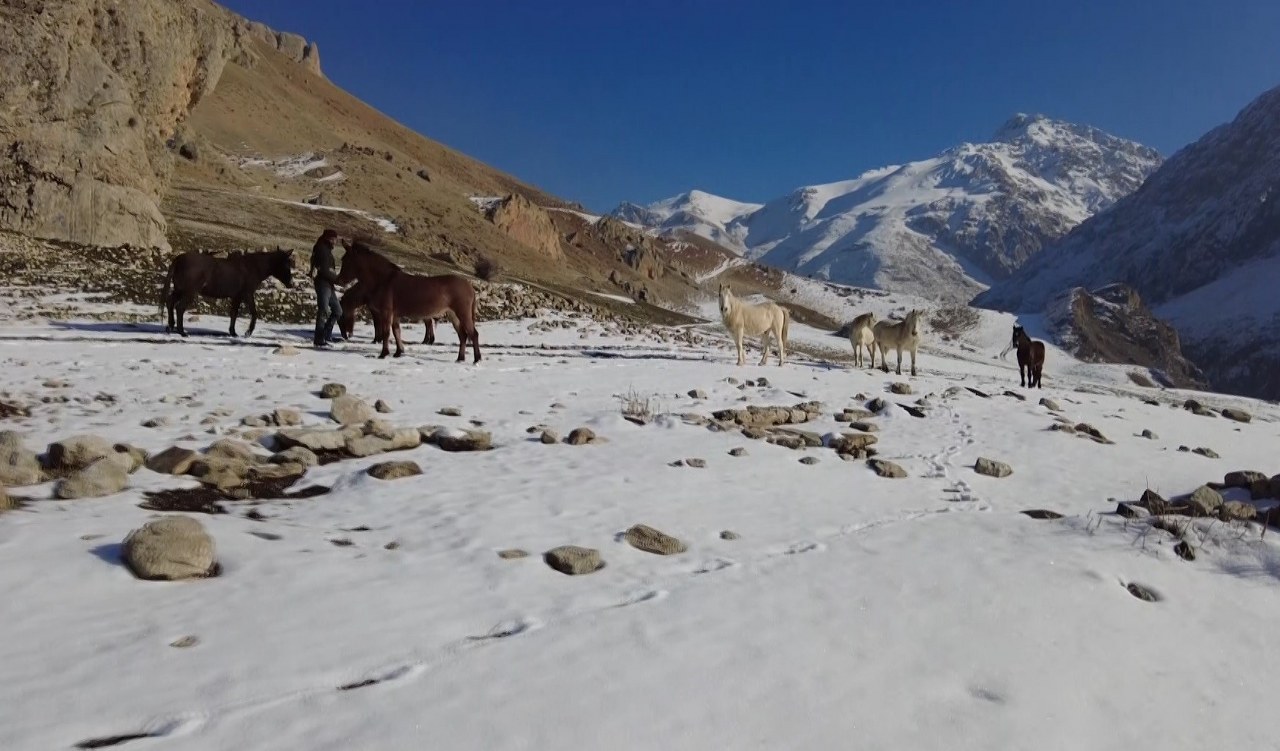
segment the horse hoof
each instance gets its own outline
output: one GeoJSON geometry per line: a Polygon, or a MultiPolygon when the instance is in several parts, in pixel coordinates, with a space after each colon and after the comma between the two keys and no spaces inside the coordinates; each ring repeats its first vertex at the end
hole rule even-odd
{"type": "Polygon", "coordinates": [[[403,352],[399,352],[394,353],[393,357],[398,358],[402,357],[403,356],[403,352]]]}

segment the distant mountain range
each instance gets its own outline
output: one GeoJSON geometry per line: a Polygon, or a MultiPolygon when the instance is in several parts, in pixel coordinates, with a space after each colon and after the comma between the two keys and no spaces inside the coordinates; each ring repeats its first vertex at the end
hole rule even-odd
{"type": "Polygon", "coordinates": [[[1020,268],[1046,245],[1062,237],[1076,225],[1134,191],[1162,162],[1155,150],[1089,127],[1021,113],[1004,124],[988,143],[959,145],[929,159],[873,170],[851,180],[801,188],[761,205],[734,201],[696,190],[644,207],[624,202],[612,215],[671,235],[688,232],[713,240],[749,258],[778,268],[849,284],[964,301],[1020,268]]]}
{"type": "Polygon", "coordinates": [[[1031,260],[1017,273],[977,298],[978,305],[1019,312],[1039,312],[1065,288],[1080,286],[1090,288],[1117,282],[1131,284],[1159,316],[1176,326],[1187,354],[1207,373],[1215,388],[1280,399],[1280,87],[1266,92],[1243,109],[1233,121],[1217,128],[1169,158],[1139,190],[1076,228],[1064,240],[1031,260]]]}

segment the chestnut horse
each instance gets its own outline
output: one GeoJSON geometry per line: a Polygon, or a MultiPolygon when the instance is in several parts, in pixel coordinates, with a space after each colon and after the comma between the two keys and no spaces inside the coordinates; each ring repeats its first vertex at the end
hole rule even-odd
{"type": "Polygon", "coordinates": [[[179,334],[186,338],[184,322],[185,314],[199,296],[214,299],[232,299],[229,334],[236,338],[236,322],[242,304],[247,303],[251,321],[244,335],[251,336],[256,325],[257,310],[254,296],[261,283],[269,276],[274,276],[287,288],[293,288],[292,271],[293,265],[292,252],[278,248],[274,251],[257,253],[236,252],[225,259],[199,251],[186,252],[173,259],[164,283],[162,312],[167,312],[166,333],[170,333],[176,328],[179,334]]]}
{"type": "Polygon", "coordinates": [[[453,274],[424,276],[408,273],[393,262],[375,252],[362,242],[342,243],[346,249],[337,283],[341,286],[355,281],[369,285],[370,291],[367,304],[374,315],[375,325],[388,334],[383,338],[380,359],[390,355],[390,334],[394,334],[396,345],[395,357],[402,357],[404,350],[400,327],[400,320],[423,321],[447,314],[459,336],[458,362],[465,362],[466,344],[471,342],[476,364],[481,358],[475,321],[477,315],[476,292],[470,281],[462,276],[453,274]]]}
{"type": "MultiPolygon", "coordinates": [[[[356,314],[359,309],[367,306],[372,290],[371,286],[362,282],[357,282],[341,297],[341,305],[343,312],[338,322],[338,328],[344,340],[349,340],[353,334],[356,314]]],[[[429,318],[424,321],[426,328],[423,344],[430,345],[435,343],[434,320],[429,318]]],[[[371,312],[375,329],[374,343],[380,343],[385,340],[386,333],[381,327],[376,313],[371,312]]]]}
{"type": "Polygon", "coordinates": [[[1045,359],[1045,343],[1030,339],[1023,327],[1019,325],[1014,325],[1011,344],[1001,354],[1002,358],[1011,349],[1016,347],[1019,366],[1021,385],[1024,387],[1041,388],[1042,372],[1045,359]]]}

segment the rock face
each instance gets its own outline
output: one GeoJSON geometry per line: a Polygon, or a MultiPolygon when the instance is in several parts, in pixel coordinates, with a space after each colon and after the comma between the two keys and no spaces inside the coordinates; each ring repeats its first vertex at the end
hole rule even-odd
{"type": "Polygon", "coordinates": [[[1131,286],[1114,284],[1091,291],[1076,287],[1052,300],[1047,310],[1048,326],[1059,344],[1082,360],[1137,365],[1153,369],[1166,386],[1201,389],[1207,386],[1207,379],[1200,369],[1183,356],[1179,337],[1173,326],[1157,318],[1131,286]]]}
{"type": "Polygon", "coordinates": [[[486,218],[501,230],[518,242],[537,251],[553,260],[562,260],[564,256],[560,235],[547,212],[519,194],[510,194],[486,210],[486,218]]]}
{"type": "MultiPolygon", "coordinates": [[[[138,0],[125,4],[107,0],[70,0],[55,2],[16,1],[0,6],[0,24],[7,42],[0,46],[0,219],[0,227],[34,236],[94,245],[168,248],[166,224],[158,205],[172,171],[173,151],[186,145],[182,125],[198,102],[214,89],[227,63],[252,64],[251,26],[265,30],[256,36],[266,41],[270,30],[250,23],[209,2],[174,3],[167,0],[138,0]]],[[[296,35],[274,35],[272,47],[318,71],[318,51],[296,35]]]]}
{"type": "Polygon", "coordinates": [[[332,399],[330,413],[331,418],[340,424],[346,426],[359,425],[376,418],[377,414],[374,409],[362,400],[354,396],[343,394],[332,399]]]}
{"type": "Polygon", "coordinates": [[[208,577],[217,573],[214,541],[196,519],[183,516],[168,516],[151,522],[129,533],[124,542],[123,558],[125,563],[137,578],[151,580],[174,580],[208,577]]]}

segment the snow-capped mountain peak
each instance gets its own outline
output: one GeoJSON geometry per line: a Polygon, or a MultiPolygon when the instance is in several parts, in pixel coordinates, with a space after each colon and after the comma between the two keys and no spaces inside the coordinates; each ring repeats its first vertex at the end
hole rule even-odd
{"type": "Polygon", "coordinates": [[[666,232],[691,231],[769,265],[838,282],[962,300],[1012,273],[1046,244],[1065,235],[1071,228],[1138,188],[1162,160],[1154,150],[1094,128],[1031,114],[1017,114],[1001,126],[990,143],[962,143],[929,159],[870,170],[853,179],[798,188],[759,207],[694,191],[645,207],[623,204],[614,215],[666,232]]]}

